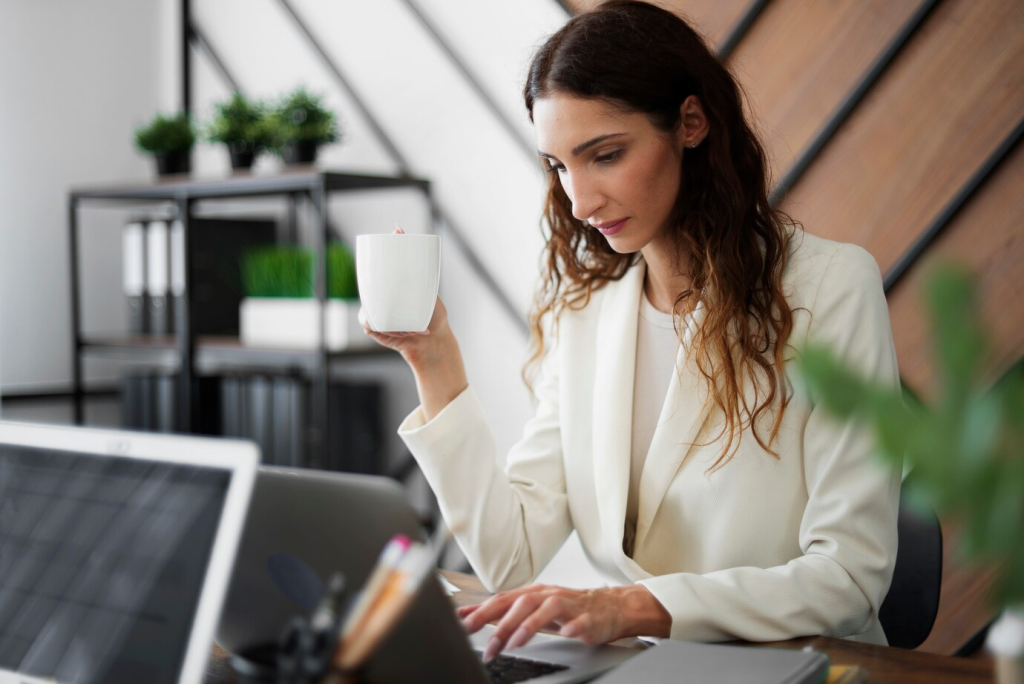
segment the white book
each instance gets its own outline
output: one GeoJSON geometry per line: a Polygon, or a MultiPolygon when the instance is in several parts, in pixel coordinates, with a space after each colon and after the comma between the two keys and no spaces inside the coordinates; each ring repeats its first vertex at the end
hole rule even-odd
{"type": "Polygon", "coordinates": [[[137,222],[126,224],[123,229],[122,240],[122,266],[123,288],[128,306],[128,331],[133,334],[142,334],[148,331],[148,313],[145,294],[146,253],[145,232],[145,225],[137,222]]]}
{"type": "Polygon", "coordinates": [[[146,233],[147,249],[146,289],[150,296],[166,296],[169,289],[170,279],[169,230],[167,222],[161,221],[149,222],[146,233]]]}
{"type": "Polygon", "coordinates": [[[168,222],[162,221],[153,221],[148,224],[146,232],[146,291],[148,295],[149,315],[149,332],[156,335],[168,335],[172,330],[171,313],[169,304],[170,272],[170,239],[168,222]]]}
{"type": "Polygon", "coordinates": [[[145,256],[144,227],[142,223],[131,223],[124,226],[123,233],[123,259],[122,263],[123,269],[123,288],[126,295],[130,297],[143,295],[145,286],[145,256]]]}
{"type": "Polygon", "coordinates": [[[173,296],[178,297],[184,295],[186,266],[185,251],[184,227],[180,220],[172,223],[170,230],[170,291],[173,296]]]}

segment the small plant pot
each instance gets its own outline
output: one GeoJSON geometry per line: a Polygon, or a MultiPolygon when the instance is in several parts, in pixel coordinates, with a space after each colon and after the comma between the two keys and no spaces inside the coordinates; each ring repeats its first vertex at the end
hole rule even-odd
{"type": "Polygon", "coordinates": [[[297,165],[308,165],[314,163],[317,155],[318,144],[311,141],[301,140],[287,142],[282,149],[282,157],[285,163],[290,166],[297,165]]]}
{"type": "Polygon", "coordinates": [[[253,164],[255,156],[255,151],[251,146],[238,143],[232,143],[228,146],[232,170],[241,170],[250,169],[253,164]]]}
{"type": "MultiPolygon", "coordinates": [[[[250,297],[242,299],[240,306],[240,337],[242,345],[255,347],[311,350],[319,347],[319,323],[322,309],[318,300],[306,298],[262,298],[250,297]]],[[[363,349],[376,347],[376,342],[365,334],[358,320],[359,300],[332,300],[327,301],[325,316],[325,343],[328,350],[335,351],[346,349],[363,349]]]]}
{"type": "Polygon", "coordinates": [[[191,154],[190,150],[153,154],[156,160],[158,175],[163,176],[189,173],[191,169],[191,154]]]}

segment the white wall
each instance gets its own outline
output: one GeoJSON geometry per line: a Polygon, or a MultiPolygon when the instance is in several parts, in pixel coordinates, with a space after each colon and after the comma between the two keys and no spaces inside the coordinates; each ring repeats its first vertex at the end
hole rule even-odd
{"type": "MultiPolygon", "coordinates": [[[[134,0],[44,1],[0,0],[0,337],[4,358],[0,381],[6,393],[19,390],[66,389],[70,378],[70,321],[66,213],[66,192],[72,186],[149,178],[149,161],[132,148],[132,130],[156,111],[161,98],[161,4],[134,0]]],[[[86,212],[82,243],[90,282],[84,307],[95,330],[123,327],[123,307],[109,305],[109,298],[119,295],[119,219],[110,212],[86,212]]]]}

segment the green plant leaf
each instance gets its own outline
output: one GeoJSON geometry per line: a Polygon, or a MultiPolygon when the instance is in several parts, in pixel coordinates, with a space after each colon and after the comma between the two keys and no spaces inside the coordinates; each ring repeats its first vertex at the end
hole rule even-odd
{"type": "Polygon", "coordinates": [[[321,144],[336,142],[340,138],[336,115],[322,106],[322,97],[308,93],[304,88],[300,87],[281,99],[273,110],[270,119],[266,125],[273,129],[273,135],[277,146],[296,141],[305,141],[321,144]]]}
{"type": "Polygon", "coordinates": [[[195,130],[190,117],[183,112],[173,115],[157,114],[149,124],[136,128],[134,135],[135,143],[138,149],[152,153],[168,153],[188,151],[193,147],[196,137],[195,130]]]}
{"type": "Polygon", "coordinates": [[[969,560],[995,562],[1003,567],[996,593],[997,606],[1024,603],[1024,367],[1018,366],[989,391],[984,391],[982,375],[989,346],[988,335],[980,321],[972,277],[960,269],[941,265],[928,277],[927,294],[932,331],[932,341],[940,387],[937,400],[924,404],[908,391],[897,392],[886,386],[864,382],[826,350],[810,345],[798,355],[798,370],[813,397],[838,418],[852,419],[860,415],[874,430],[878,452],[891,460],[903,456],[912,470],[905,487],[907,502],[916,507],[929,507],[963,521],[962,551],[969,560]]]}
{"type": "MultiPolygon", "coordinates": [[[[315,271],[312,249],[288,245],[261,248],[245,253],[242,263],[242,279],[246,297],[272,297],[309,298],[314,296],[315,271]]],[[[332,243],[327,249],[329,298],[338,299],[358,299],[354,257],[350,249],[339,243],[332,243]]]]}

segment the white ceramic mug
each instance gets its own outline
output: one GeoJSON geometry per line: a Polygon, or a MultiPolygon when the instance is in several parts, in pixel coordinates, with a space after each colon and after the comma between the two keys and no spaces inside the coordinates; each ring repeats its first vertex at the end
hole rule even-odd
{"type": "Polygon", "coordinates": [[[373,234],[356,236],[356,260],[359,294],[364,314],[370,329],[379,332],[424,332],[429,325],[437,298],[440,272],[440,238],[436,235],[410,234],[373,234]]]}

